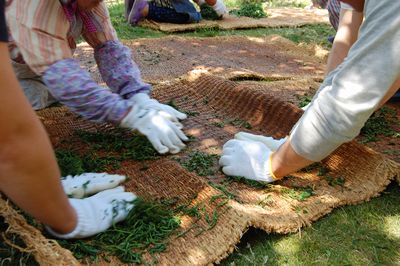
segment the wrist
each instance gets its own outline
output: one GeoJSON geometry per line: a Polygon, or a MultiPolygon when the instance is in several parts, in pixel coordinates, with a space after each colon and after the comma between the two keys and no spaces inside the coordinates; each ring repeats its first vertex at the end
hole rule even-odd
{"type": "Polygon", "coordinates": [[[281,179],[282,177],[275,175],[275,170],[273,166],[273,157],[274,153],[272,151],[270,155],[269,154],[268,163],[268,173],[275,181],[281,179]]]}
{"type": "Polygon", "coordinates": [[[52,227],[46,225],[45,228],[50,234],[58,238],[63,239],[68,239],[75,238],[80,232],[82,227],[81,223],[82,219],[82,214],[79,207],[75,206],[74,201],[74,199],[70,199],[69,201],[74,216],[73,220],[69,221],[66,221],[63,226],[63,227],[58,228],[52,227]]]}

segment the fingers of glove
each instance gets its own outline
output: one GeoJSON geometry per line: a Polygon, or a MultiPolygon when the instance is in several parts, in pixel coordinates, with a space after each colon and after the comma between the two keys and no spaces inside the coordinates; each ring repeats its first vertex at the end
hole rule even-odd
{"type": "MultiPolygon", "coordinates": [[[[184,141],[188,141],[189,140],[187,136],[185,135],[181,129],[174,124],[172,124],[171,127],[180,140],[184,141]]],[[[185,147],[184,145],[183,147],[185,147]]]]}
{"type": "Polygon", "coordinates": [[[180,120],[186,119],[187,117],[188,116],[184,113],[177,110],[170,106],[163,104],[162,103],[163,109],[163,110],[171,114],[180,120]]]}
{"type": "Polygon", "coordinates": [[[177,135],[173,133],[172,135],[171,133],[170,140],[174,143],[172,144],[178,148],[179,149],[170,149],[170,153],[175,154],[179,152],[184,148],[187,146],[181,141],[177,135]]]}
{"type": "Polygon", "coordinates": [[[235,149],[233,148],[229,148],[230,147],[226,148],[223,148],[223,155],[233,155],[235,153],[235,149]]]}
{"type": "Polygon", "coordinates": [[[123,193],[125,190],[123,186],[118,186],[118,187],[110,189],[105,190],[98,193],[91,197],[89,198],[101,198],[108,199],[108,197],[119,193],[123,193]]]}
{"type": "Polygon", "coordinates": [[[267,146],[270,150],[275,151],[280,147],[280,145],[284,143],[286,139],[286,138],[279,139],[275,139],[271,137],[266,137],[261,135],[257,135],[244,132],[240,132],[236,134],[235,135],[235,139],[247,141],[251,141],[260,142],[267,146]]]}
{"type": "Polygon", "coordinates": [[[183,144],[178,138],[173,131],[166,133],[162,138],[161,140],[162,144],[168,147],[170,153],[174,154],[179,152],[181,149],[179,146],[179,142],[183,144]]]}
{"type": "Polygon", "coordinates": [[[163,117],[175,123],[179,122],[178,118],[168,112],[164,111],[165,110],[160,110],[158,113],[163,117]]]}
{"type": "Polygon", "coordinates": [[[112,208],[113,216],[112,218],[114,223],[120,222],[121,221],[125,219],[134,206],[133,202],[136,198],[136,195],[132,193],[128,192],[123,192],[125,193],[118,194],[114,197],[111,203],[112,204],[112,208]]]}
{"type": "Polygon", "coordinates": [[[240,144],[242,141],[240,140],[232,139],[228,141],[223,145],[223,149],[225,150],[227,148],[233,148],[240,144]]]}
{"type": "Polygon", "coordinates": [[[231,176],[236,176],[238,175],[235,170],[233,166],[226,166],[222,168],[222,172],[226,175],[231,176]]]}
{"type": "Polygon", "coordinates": [[[118,175],[109,175],[105,173],[90,173],[86,174],[85,173],[85,178],[86,182],[82,183],[83,191],[84,189],[84,194],[87,195],[93,194],[104,190],[113,188],[117,186],[122,182],[126,180],[126,176],[118,175]]]}
{"type": "Polygon", "coordinates": [[[151,143],[153,147],[157,150],[158,153],[163,154],[167,153],[169,149],[161,143],[161,141],[155,134],[149,133],[151,134],[146,135],[148,139],[151,143]]]}
{"type": "Polygon", "coordinates": [[[223,155],[223,157],[222,155],[219,161],[219,165],[223,167],[225,166],[229,166],[230,165],[232,161],[232,157],[227,155],[223,155]]]}

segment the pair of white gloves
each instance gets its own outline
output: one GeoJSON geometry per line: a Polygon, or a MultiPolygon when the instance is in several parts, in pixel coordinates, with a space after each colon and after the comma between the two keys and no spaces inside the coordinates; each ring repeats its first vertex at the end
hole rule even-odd
{"type": "Polygon", "coordinates": [[[260,135],[256,135],[243,132],[240,132],[235,135],[235,138],[226,142],[223,148],[223,153],[219,161],[220,166],[222,167],[222,171],[227,175],[232,176],[239,176],[256,181],[270,183],[276,181],[277,179],[274,175],[271,169],[271,159],[272,153],[276,151],[286,140],[288,138],[284,138],[277,140],[270,137],[265,137],[260,135]]]}
{"type": "Polygon", "coordinates": [[[179,121],[187,118],[187,115],[174,109],[170,106],[159,103],[156,99],[151,99],[146,93],[138,93],[128,100],[132,102],[132,108],[131,110],[122,121],[120,125],[123,127],[137,130],[141,133],[146,136],[158,153],[163,154],[169,152],[173,154],[177,153],[186,146],[183,142],[188,140],[182,130],[183,126],[179,121]]]}
{"type": "Polygon", "coordinates": [[[73,231],[67,234],[60,234],[48,227],[46,227],[49,233],[58,238],[64,239],[79,238],[84,238],[92,236],[106,230],[114,224],[124,220],[132,209],[134,207],[133,202],[136,198],[136,195],[130,192],[125,192],[123,187],[118,185],[127,179],[121,175],[111,175],[104,173],[86,173],[81,175],[63,177],[61,181],[65,192],[70,197],[69,202],[76,212],[77,216],[77,226],[73,231]],[[94,195],[89,197],[83,198],[90,195],[94,195]]]}

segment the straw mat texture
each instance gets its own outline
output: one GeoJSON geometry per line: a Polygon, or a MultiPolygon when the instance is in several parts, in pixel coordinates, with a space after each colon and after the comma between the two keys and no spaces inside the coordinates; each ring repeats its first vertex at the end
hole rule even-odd
{"type": "MultiPolygon", "coordinates": [[[[181,154],[164,156],[158,159],[142,162],[127,160],[122,163],[121,168],[112,172],[127,175],[131,177],[125,184],[127,189],[146,199],[176,199],[178,204],[202,204],[209,217],[217,217],[216,223],[211,226],[204,217],[199,220],[183,215],[181,225],[176,234],[170,237],[170,242],[166,251],[156,255],[159,265],[206,265],[218,262],[232,252],[235,245],[250,225],[268,232],[286,233],[294,232],[320,218],[339,206],[360,203],[380,194],[393,178],[400,175],[400,165],[378,153],[356,142],[345,143],[320,165],[329,172],[329,178],[318,173],[320,169],[316,168],[302,171],[264,188],[257,188],[239,181],[230,181],[219,171],[216,159],[212,168],[215,172],[207,176],[200,176],[185,169],[180,163],[188,159],[191,153],[197,151],[209,154],[220,154],[222,145],[239,131],[248,131],[280,138],[286,136],[302,114],[302,110],[284,100],[285,96],[272,90],[274,82],[268,85],[255,85],[230,81],[219,77],[207,75],[155,86],[153,96],[164,103],[173,99],[179,109],[193,114],[184,123],[186,133],[195,137],[181,154]],[[229,199],[223,198],[224,192],[214,184],[224,186],[233,196],[229,199]],[[304,199],[296,197],[306,190],[312,191],[311,196],[304,199]],[[251,127],[246,123],[232,123],[232,121],[247,121],[251,127]],[[140,170],[145,162],[148,168],[144,171],[140,170]],[[176,236],[184,231],[181,237],[176,236]]],[[[99,125],[85,121],[61,107],[53,107],[38,113],[49,134],[55,148],[72,148],[78,152],[85,152],[87,145],[74,133],[77,129],[93,132],[103,131],[111,132],[115,129],[110,125],[99,125]]],[[[117,259],[112,259],[111,265],[119,265],[117,259]]],[[[148,254],[144,257],[150,261],[152,257],[148,254]]],[[[106,265],[106,261],[99,264],[106,265]]],[[[287,81],[276,81],[282,83],[287,81]]]]}

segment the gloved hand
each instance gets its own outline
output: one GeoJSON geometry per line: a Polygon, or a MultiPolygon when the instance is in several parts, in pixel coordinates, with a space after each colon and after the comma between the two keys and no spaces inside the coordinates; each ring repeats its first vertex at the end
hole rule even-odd
{"type": "Polygon", "coordinates": [[[219,161],[220,166],[223,167],[222,170],[226,175],[233,176],[240,176],[252,180],[270,183],[278,179],[273,174],[271,170],[271,159],[272,151],[261,142],[238,140],[234,139],[228,141],[223,147],[223,154],[219,161]]]}
{"type": "Polygon", "coordinates": [[[257,135],[244,132],[240,132],[236,134],[235,135],[235,139],[247,141],[251,141],[260,142],[267,146],[271,151],[275,152],[287,139],[287,137],[279,139],[275,139],[271,137],[266,137],[261,135],[257,135]]]}
{"type": "Polygon", "coordinates": [[[133,104],[134,104],[138,105],[143,108],[146,109],[153,109],[159,111],[160,111],[161,116],[162,115],[166,118],[177,124],[178,127],[182,128],[182,126],[179,122],[179,120],[187,119],[187,115],[183,113],[178,111],[172,107],[171,106],[159,103],[158,101],[149,97],[148,94],[142,93],[138,93],[129,99],[133,104]]]}
{"type": "Polygon", "coordinates": [[[85,173],[80,175],[74,176],[69,175],[61,178],[62,185],[66,194],[70,197],[75,198],[82,198],[86,196],[91,195],[104,190],[113,188],[117,186],[121,183],[126,180],[126,176],[118,175],[110,175],[106,173],[85,173]]]}
{"type": "Polygon", "coordinates": [[[121,126],[124,127],[137,130],[141,133],[146,136],[156,150],[161,154],[169,152],[175,154],[185,147],[185,144],[181,141],[187,141],[188,139],[178,126],[171,121],[167,119],[157,111],[153,109],[145,109],[135,104],[132,109],[121,122],[121,126]]]}
{"type": "Polygon", "coordinates": [[[217,0],[215,4],[212,6],[211,6],[218,15],[218,16],[222,17],[223,15],[227,13],[227,9],[223,1],[224,0],[217,0]]]}
{"type": "Polygon", "coordinates": [[[136,198],[135,194],[128,192],[124,192],[124,188],[121,186],[116,188],[103,191],[91,197],[83,199],[69,199],[70,203],[76,212],[78,221],[75,229],[71,232],[67,234],[61,234],[54,232],[51,228],[46,227],[49,233],[58,238],[66,239],[77,238],[82,238],[89,237],[106,230],[112,225],[125,219],[128,215],[131,209],[134,207],[133,202],[136,198]]]}

